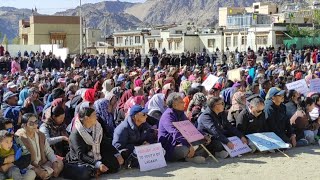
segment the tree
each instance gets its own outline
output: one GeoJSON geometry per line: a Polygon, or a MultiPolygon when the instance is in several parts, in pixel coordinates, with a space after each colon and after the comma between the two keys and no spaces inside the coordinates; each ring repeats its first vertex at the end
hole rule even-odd
{"type": "Polygon", "coordinates": [[[20,40],[19,36],[17,36],[12,40],[12,44],[20,44],[20,40]]]}
{"type": "Polygon", "coordinates": [[[3,38],[2,44],[4,45],[8,45],[8,40],[6,34],[5,34],[3,38]]]}

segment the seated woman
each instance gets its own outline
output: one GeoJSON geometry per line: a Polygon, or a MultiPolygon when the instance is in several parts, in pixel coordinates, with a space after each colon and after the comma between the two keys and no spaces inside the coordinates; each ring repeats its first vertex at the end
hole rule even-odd
{"type": "Polygon", "coordinates": [[[124,162],[121,156],[115,148],[110,144],[104,142],[108,142],[104,139],[103,130],[101,126],[97,121],[96,111],[88,106],[86,107],[81,107],[79,110],[78,117],[75,121],[75,127],[69,137],[70,141],[70,151],[67,155],[65,161],[64,178],[70,179],[81,180],[86,180],[91,178],[102,173],[112,173],[117,172],[120,166],[124,162]]]}
{"type": "Polygon", "coordinates": [[[239,115],[242,110],[246,108],[246,102],[245,93],[240,91],[239,91],[235,93],[232,98],[232,105],[228,112],[228,117],[227,117],[229,122],[234,126],[236,126],[236,119],[238,115],[239,115]]]}
{"type": "Polygon", "coordinates": [[[173,124],[173,122],[183,121],[188,119],[184,113],[184,102],[179,93],[171,93],[168,97],[166,102],[168,107],[162,115],[159,123],[158,134],[158,140],[162,145],[162,147],[167,151],[165,156],[167,160],[171,161],[175,161],[184,160],[196,163],[205,163],[205,158],[200,156],[195,156],[195,150],[193,146],[188,143],[188,142],[182,135],[179,131],[173,124]]]}
{"type": "Polygon", "coordinates": [[[156,131],[152,129],[148,123],[146,123],[147,116],[146,114],[147,110],[138,105],[134,105],[130,110],[129,116],[119,125],[115,129],[112,143],[114,147],[118,149],[125,160],[127,167],[138,167],[138,161],[134,152],[134,147],[139,146],[145,144],[151,144],[156,142],[156,131]]]}
{"type": "Polygon", "coordinates": [[[204,109],[206,105],[207,98],[206,97],[203,93],[200,92],[195,94],[189,104],[187,112],[188,119],[196,126],[198,117],[200,116],[202,109],[204,109]]]}
{"type": "Polygon", "coordinates": [[[65,157],[66,155],[69,151],[69,147],[68,140],[69,142],[68,134],[66,130],[66,124],[64,123],[65,115],[65,109],[60,105],[54,106],[52,105],[47,111],[44,122],[40,127],[39,129],[45,136],[49,144],[52,148],[54,150],[55,154],[61,157],[65,157]]]}
{"type": "Polygon", "coordinates": [[[113,137],[113,133],[116,126],[115,125],[113,113],[115,107],[116,99],[117,98],[112,98],[111,103],[107,98],[103,98],[96,101],[95,100],[94,106],[95,112],[96,110],[97,118],[98,122],[100,123],[103,129],[103,133],[107,136],[105,137],[112,139],[113,137]]]}
{"type": "Polygon", "coordinates": [[[156,94],[149,100],[148,107],[148,115],[158,120],[159,121],[166,108],[164,100],[165,98],[165,94],[159,93],[157,94],[156,94]]]}
{"type": "Polygon", "coordinates": [[[37,176],[42,179],[48,179],[53,176],[54,177],[58,177],[63,168],[63,162],[57,158],[49,144],[46,139],[45,135],[41,132],[38,131],[38,118],[35,114],[27,113],[22,116],[22,128],[17,131],[16,135],[20,137],[23,143],[31,155],[31,164],[37,176]]]}

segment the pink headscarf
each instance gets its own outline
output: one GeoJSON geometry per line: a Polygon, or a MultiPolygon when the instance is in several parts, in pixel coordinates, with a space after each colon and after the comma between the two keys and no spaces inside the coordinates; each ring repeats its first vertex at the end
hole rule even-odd
{"type": "Polygon", "coordinates": [[[134,81],[134,86],[137,87],[142,87],[143,83],[144,82],[140,79],[138,79],[134,81]]]}

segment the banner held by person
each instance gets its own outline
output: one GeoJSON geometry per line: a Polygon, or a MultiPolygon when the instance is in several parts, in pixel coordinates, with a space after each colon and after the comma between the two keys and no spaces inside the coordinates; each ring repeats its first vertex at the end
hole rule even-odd
{"type": "Polygon", "coordinates": [[[209,155],[211,157],[217,162],[219,162],[207,149],[203,144],[206,142],[205,138],[196,128],[189,120],[187,120],[183,121],[173,122],[173,124],[179,131],[186,140],[193,146],[195,146],[200,145],[209,155]]]}
{"type": "Polygon", "coordinates": [[[306,79],[304,79],[296,81],[286,84],[287,89],[290,90],[295,90],[300,93],[306,95],[309,91],[309,89],[305,80],[306,79]]]}
{"type": "Polygon", "coordinates": [[[228,79],[234,81],[232,82],[240,81],[241,79],[241,73],[239,68],[237,69],[229,70],[227,75],[228,79]]]}
{"type": "Polygon", "coordinates": [[[250,152],[251,152],[251,150],[248,145],[243,143],[237,136],[233,136],[235,137],[230,137],[228,138],[230,142],[232,142],[234,145],[234,149],[232,150],[226,146],[226,145],[222,143],[222,144],[227,151],[229,153],[230,157],[236,157],[236,156],[250,152]]]}
{"type": "Polygon", "coordinates": [[[315,92],[319,93],[320,91],[320,78],[316,78],[318,79],[311,79],[310,82],[310,92],[315,92]]]}
{"type": "Polygon", "coordinates": [[[164,152],[161,143],[157,143],[155,144],[145,145],[139,146],[135,146],[135,148],[138,160],[140,167],[140,171],[147,171],[155,169],[158,169],[167,166],[164,156],[164,152]]]}
{"type": "Polygon", "coordinates": [[[208,92],[211,88],[213,88],[213,87],[219,79],[219,78],[215,76],[210,74],[202,84],[202,87],[203,85],[208,92]]]}
{"type": "Polygon", "coordinates": [[[264,133],[257,133],[246,135],[250,140],[258,149],[260,151],[265,151],[282,149],[286,149],[290,147],[289,144],[286,143],[279,137],[273,132],[268,132],[264,133]]]}

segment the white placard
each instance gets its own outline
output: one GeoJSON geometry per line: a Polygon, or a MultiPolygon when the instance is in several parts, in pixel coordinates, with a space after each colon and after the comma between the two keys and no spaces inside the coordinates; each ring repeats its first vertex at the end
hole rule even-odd
{"type": "Polygon", "coordinates": [[[234,145],[234,149],[233,150],[229,149],[226,145],[222,143],[222,144],[227,151],[229,153],[230,157],[235,157],[239,155],[247,153],[252,151],[250,147],[246,144],[244,144],[241,140],[241,139],[236,136],[228,138],[230,142],[231,141],[234,145]]]}
{"type": "Polygon", "coordinates": [[[140,167],[140,171],[147,171],[155,169],[158,169],[167,166],[164,156],[164,152],[161,143],[158,143],[154,144],[138,146],[135,146],[135,148],[137,155],[138,160],[140,167]]]}
{"type": "Polygon", "coordinates": [[[291,147],[288,145],[290,144],[285,143],[282,139],[273,132],[267,132],[265,133],[257,133],[246,135],[251,141],[259,150],[260,151],[265,151],[277,149],[282,149],[291,147]]]}
{"type": "Polygon", "coordinates": [[[319,94],[320,90],[320,78],[316,78],[318,79],[311,79],[310,82],[310,91],[313,92],[318,92],[319,94]]]}
{"type": "Polygon", "coordinates": [[[303,94],[307,94],[309,91],[309,89],[305,80],[306,79],[302,79],[300,80],[286,84],[287,89],[290,90],[295,90],[300,93],[303,94]]]}
{"type": "Polygon", "coordinates": [[[203,85],[208,92],[211,88],[213,88],[213,87],[219,79],[220,78],[213,75],[211,73],[202,84],[202,87],[203,85]]]}

